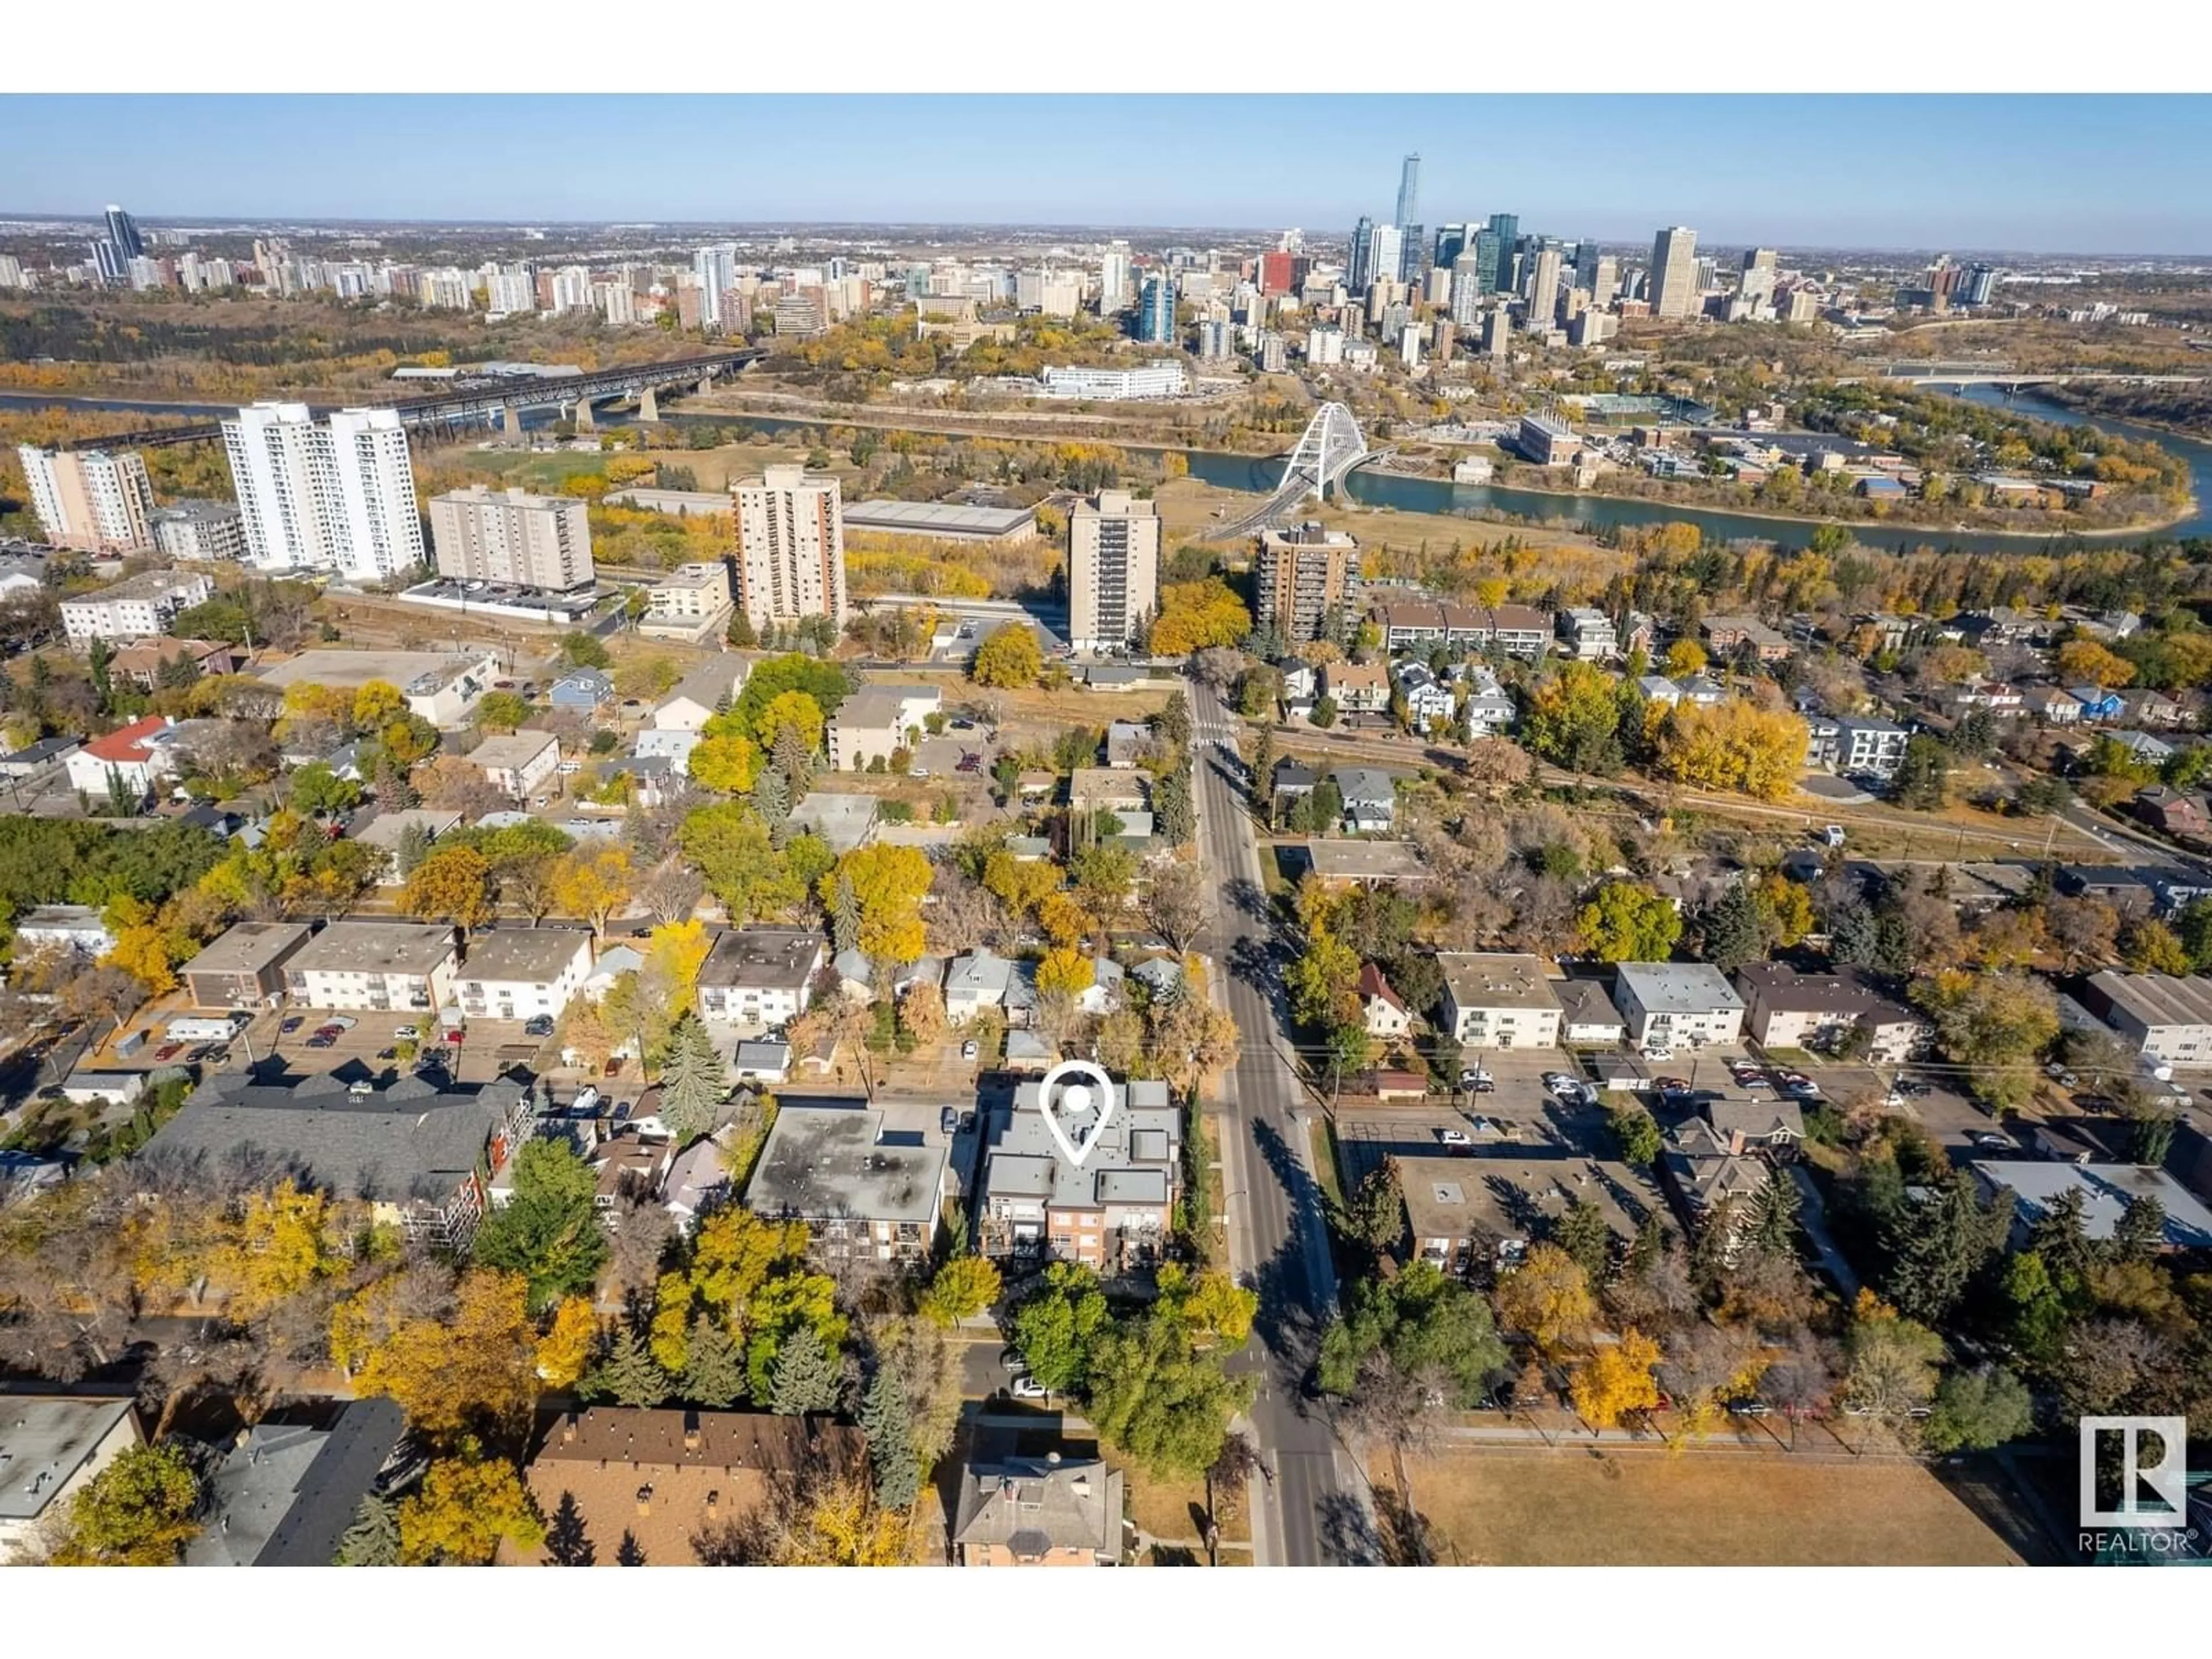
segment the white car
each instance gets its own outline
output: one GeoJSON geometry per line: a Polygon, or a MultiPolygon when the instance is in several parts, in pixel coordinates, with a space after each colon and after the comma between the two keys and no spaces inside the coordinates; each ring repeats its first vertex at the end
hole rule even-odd
{"type": "Polygon", "coordinates": [[[1049,1390],[1029,1375],[1016,1375],[1010,1382],[1010,1391],[1014,1398],[1030,1400],[1044,1400],[1049,1397],[1049,1390]]]}
{"type": "Polygon", "coordinates": [[[1571,1086],[1577,1086],[1577,1080],[1565,1074],[1554,1072],[1543,1074],[1541,1080],[1544,1087],[1556,1094],[1563,1093],[1571,1086]]]}
{"type": "Polygon", "coordinates": [[[1467,1132],[1455,1128],[1447,1127],[1437,1130],[1439,1141],[1444,1146],[1461,1147],[1471,1146],[1471,1140],[1467,1132]]]}
{"type": "Polygon", "coordinates": [[[1671,1061],[1674,1057],[1672,1048],[1646,1046],[1640,1050],[1641,1057],[1646,1061],[1660,1063],[1671,1061]]]}
{"type": "Polygon", "coordinates": [[[400,1041],[415,1041],[419,1039],[421,1035],[419,1028],[412,1024],[406,1024],[398,1027],[394,1033],[395,1039],[400,1041]]]}

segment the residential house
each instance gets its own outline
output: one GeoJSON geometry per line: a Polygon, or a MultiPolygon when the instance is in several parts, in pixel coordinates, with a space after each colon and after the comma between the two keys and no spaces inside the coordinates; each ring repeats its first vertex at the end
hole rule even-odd
{"type": "Polygon", "coordinates": [[[2146,732],[2131,730],[2113,731],[2107,735],[2138,762],[2153,766],[2161,765],[2178,751],[2176,745],[2146,732]]]}
{"type": "Polygon", "coordinates": [[[526,801],[539,785],[554,776],[559,763],[560,749],[557,738],[548,732],[526,730],[486,737],[465,757],[493,785],[517,801],[526,801]]]}
{"type": "Polygon", "coordinates": [[[2151,827],[2170,836],[2203,837],[2207,834],[2207,817],[2202,802],[2196,797],[2161,785],[2139,790],[2132,799],[2133,814],[2151,827]]]}
{"type": "Polygon", "coordinates": [[[185,1566],[329,1566],[405,1432],[405,1415],[394,1400],[374,1396],[329,1406],[283,1408],[240,1431],[227,1455],[209,1472],[202,1494],[208,1522],[184,1549],[185,1566]]]}
{"type": "Polygon", "coordinates": [[[33,1546],[53,1518],[69,1516],[78,1495],[125,1451],[145,1443],[132,1399],[11,1393],[0,1411],[0,1560],[12,1555],[18,1547],[33,1546]]]}
{"type": "Polygon", "coordinates": [[[957,1025],[968,1024],[986,1009],[1005,1009],[1011,987],[1014,986],[1016,963],[986,948],[956,957],[946,965],[943,989],[947,1021],[957,1025]]]}
{"type": "MultiPolygon", "coordinates": [[[[1134,1080],[1113,1085],[1114,1103],[1085,1163],[1078,1167],[1061,1155],[1039,1109],[1040,1083],[1019,1084],[1011,1113],[989,1112],[981,1182],[975,1209],[982,1252],[994,1257],[1076,1261],[1107,1274],[1127,1272],[1158,1261],[1172,1231],[1174,1202],[1180,1178],[1182,1118],[1163,1081],[1134,1080]]],[[[1062,1128],[1079,1145],[1089,1133],[1098,1111],[1094,1105],[1089,1115],[1068,1114],[1062,1128]]]]}
{"type": "Polygon", "coordinates": [[[1740,615],[1707,617],[1699,629],[1709,648],[1717,655],[1733,659],[1743,647],[1749,647],[1761,663],[1782,661],[1790,655],[1790,647],[1785,637],[1755,617],[1740,615]]]}
{"type": "Polygon", "coordinates": [[[1395,826],[1395,781],[1390,774],[1369,767],[1339,768],[1331,775],[1343,802],[1343,826],[1346,834],[1389,834],[1395,826]]]}
{"type": "Polygon", "coordinates": [[[548,691],[548,700],[552,709],[592,715],[615,698],[613,681],[608,673],[595,668],[581,667],[571,670],[553,682],[548,691]]]}
{"type": "Polygon", "coordinates": [[[1150,803],[1145,773],[1100,767],[1078,767],[1072,771],[1068,786],[1070,813],[1080,818],[1103,811],[1121,813],[1146,811],[1150,803]]]}
{"type": "Polygon", "coordinates": [[[1727,1203],[1747,1204],[1776,1176],[1771,1165],[1764,1158],[1749,1152],[1736,1152],[1705,1119],[1692,1118],[1669,1128],[1664,1140],[1662,1167],[1693,1224],[1727,1203]]]}
{"type": "Polygon", "coordinates": [[[697,991],[700,1014],[709,1023],[764,1028],[780,1026],[805,1010],[811,1000],[814,980],[827,958],[824,940],[810,930],[753,927],[729,930],[719,935],[699,970],[697,991]]]}
{"type": "Polygon", "coordinates": [[[1675,682],[1663,676],[1651,673],[1639,678],[1634,683],[1637,692],[1647,702],[1671,708],[1681,702],[1681,692],[1675,682]]]}
{"type": "Polygon", "coordinates": [[[1559,1042],[1569,1047],[1610,1047],[1625,1040],[1626,1024],[1601,982],[1596,981],[1571,979],[1549,982],[1561,1009],[1559,1042]]]}
{"type": "Polygon", "coordinates": [[[2175,729],[2184,725],[2186,712],[2181,702],[2154,690],[2141,689],[2121,693],[2122,715],[2130,724],[2136,726],[2175,729]]]}
{"type": "Polygon", "coordinates": [[[719,711],[733,702],[749,674],[750,661],[734,653],[717,653],[688,672],[653,708],[653,727],[662,730],[697,732],[719,711]]]}
{"type": "Polygon", "coordinates": [[[1285,805],[1310,796],[1319,781],[1317,773],[1309,765],[1288,756],[1275,761],[1270,777],[1272,793],[1279,815],[1285,805]]]}
{"type": "Polygon", "coordinates": [[[235,924],[199,951],[179,971],[189,1001],[195,1009],[240,1010],[276,1006],[288,983],[288,966],[309,941],[313,931],[307,924],[244,921],[235,924]]]}
{"type": "Polygon", "coordinates": [[[2027,714],[2045,724],[2053,726],[2078,724],[2083,717],[2083,707],[2078,699],[2064,689],[2054,686],[2031,687],[2024,695],[2023,706],[2027,714]]]}
{"type": "Polygon", "coordinates": [[[1852,969],[1832,974],[1807,974],[1781,963],[1758,963],[1739,969],[1735,978],[1745,1000],[1745,1024],[1753,1040],[1766,1047],[1854,1051],[1879,1066],[1899,1064],[1924,1054],[1935,1037],[1932,1024],[1914,1009],[1873,988],[1863,972],[1852,969]]]}
{"type": "Polygon", "coordinates": [[[1721,684],[1705,673],[1698,672],[1681,677],[1674,683],[1678,701],[1702,708],[1716,707],[1727,700],[1727,692],[1721,684]]]}
{"type": "Polygon", "coordinates": [[[866,770],[878,758],[887,764],[895,750],[913,748],[926,731],[927,716],[942,712],[942,692],[934,685],[872,684],[843,700],[828,722],[827,740],[830,767],[836,770],[866,770]]]}
{"type": "Polygon", "coordinates": [[[1471,738],[1477,738],[1505,735],[1511,732],[1518,717],[1513,698],[1504,690],[1493,673],[1486,668],[1477,666],[1468,669],[1460,712],[1471,738]]]}
{"type": "Polygon", "coordinates": [[[690,755],[703,739],[703,732],[698,731],[653,728],[643,728],[635,735],[630,755],[638,761],[663,760],[674,770],[688,772],[690,755]]]}
{"type": "Polygon", "coordinates": [[[1387,666],[1380,662],[1363,664],[1343,661],[1324,665],[1322,678],[1325,695],[1334,702],[1341,713],[1380,714],[1388,710],[1390,700],[1390,685],[1387,666]]]}
{"type": "Polygon", "coordinates": [[[423,808],[380,810],[372,819],[354,828],[350,838],[383,854],[378,879],[381,884],[394,884],[404,878],[399,866],[399,853],[410,831],[418,831],[428,844],[462,824],[462,815],[456,811],[423,808]]]}
{"type": "Polygon", "coordinates": [[[1806,1138],[1801,1108],[1794,1102],[1723,1097],[1707,1100],[1703,1109],[1705,1120],[1730,1157],[1740,1157],[1754,1149],[1784,1155],[1806,1138]]]}
{"type": "Polygon", "coordinates": [[[1405,701],[1410,726],[1417,732],[1428,730],[1433,723],[1451,723],[1456,711],[1456,699],[1449,685],[1440,680],[1425,663],[1409,662],[1400,665],[1395,676],[1398,693],[1405,701]]]}
{"type": "Polygon", "coordinates": [[[242,1152],[251,1152],[335,1198],[367,1203],[375,1223],[399,1227],[410,1238],[465,1251],[487,1206],[489,1186],[528,1137],[532,1103],[524,1085],[505,1079],[475,1089],[441,1089],[417,1076],[360,1093],[336,1073],[321,1073],[289,1085],[262,1085],[241,1073],[217,1073],[203,1083],[148,1144],[143,1156],[167,1168],[218,1165],[242,1152]]]}
{"type": "Polygon", "coordinates": [[[1559,1045],[1563,1010],[1540,958],[1531,954],[1439,952],[1436,959],[1445,981],[1441,1018],[1444,1030],[1464,1048],[1544,1048],[1559,1045]]]}
{"type": "Polygon", "coordinates": [[[38,951],[66,951],[92,960],[113,951],[117,941],[99,908],[76,905],[45,905],[33,908],[17,921],[15,931],[16,958],[38,951]]]}
{"type": "Polygon", "coordinates": [[[2092,975],[2083,987],[2079,999],[2087,1008],[2138,1048],[2145,1058],[2178,1067],[2212,1067],[2212,976],[2130,974],[2108,969],[2092,975]]]}
{"type": "Polygon", "coordinates": [[[1149,725],[1141,722],[1115,720],[1109,724],[1104,741],[1105,763],[1112,769],[1134,769],[1152,754],[1154,746],[1152,732],[1149,725]]]}
{"type": "Polygon", "coordinates": [[[866,1441],[861,1432],[823,1416],[799,1417],[674,1407],[641,1408],[602,1405],[562,1415],[550,1425],[522,1474],[538,1511],[547,1518],[573,1517],[528,1552],[503,1541],[497,1559],[508,1565],[696,1565],[719,1563],[718,1549],[731,1526],[767,1504],[776,1503],[799,1479],[821,1474],[866,1479],[866,1441]]]}
{"type": "Polygon", "coordinates": [[[2120,692],[2091,685],[2078,685],[2066,688],[2082,708],[2081,720],[2092,723],[2108,722],[2120,719],[2126,710],[2120,692]]]}
{"type": "Polygon", "coordinates": [[[1614,999],[1626,1024],[1628,1038],[1641,1045],[1661,1048],[1691,1042],[1734,1043],[1741,1040],[1745,1005],[1718,969],[1706,963],[1624,963],[1617,966],[1614,999]]]}
{"type": "Polygon", "coordinates": [[[1311,701],[1318,696],[1320,683],[1320,670],[1318,665],[1294,660],[1285,665],[1279,671],[1283,697],[1287,701],[1311,701]]]}
{"type": "Polygon", "coordinates": [[[468,1018],[513,1020],[558,1017],[591,975],[592,965],[592,933],[586,928],[509,927],[479,932],[471,937],[456,984],[460,1006],[468,1018]]]}
{"type": "Polygon", "coordinates": [[[1371,962],[1364,963],[1355,988],[1363,1006],[1365,1030],[1370,1036],[1385,1040],[1406,1037],[1411,1033],[1413,1013],[1393,989],[1380,969],[1371,962]]]}
{"type": "Polygon", "coordinates": [[[66,758],[64,764],[70,786],[101,801],[117,781],[130,798],[140,800],[154,791],[158,781],[173,775],[177,769],[175,723],[161,715],[149,715],[91,741],[66,758]]]}
{"type": "Polygon", "coordinates": [[[84,740],[78,737],[58,736],[39,740],[0,757],[0,776],[16,782],[29,780],[63,763],[82,748],[84,740]]]}
{"type": "Polygon", "coordinates": [[[2159,896],[2148,875],[2125,866],[2062,866],[2055,872],[2053,885],[2066,896],[2094,898],[2109,904],[2124,915],[2148,915],[2158,906],[2159,896]]]}
{"type": "Polygon", "coordinates": [[[744,1198],[748,1208],[767,1218],[808,1222],[811,1255],[825,1264],[913,1267],[928,1261],[945,1196],[949,1146],[945,1138],[932,1132],[885,1129],[884,1115],[860,1098],[782,1101],[744,1198]]]}
{"type": "Polygon", "coordinates": [[[449,926],[383,921],[336,921],[291,955],[283,965],[289,999],[298,1006],[318,1010],[364,1010],[436,1012],[452,1002],[459,962],[455,930],[449,926]]]}
{"type": "Polygon", "coordinates": [[[233,674],[246,660],[245,653],[227,642],[165,638],[139,641],[117,649],[107,663],[111,680],[134,684],[149,692],[162,687],[165,675],[173,680],[187,672],[191,678],[233,674]]]}
{"type": "Polygon", "coordinates": [[[962,1471],[951,1537],[959,1565],[969,1567],[1085,1567],[1116,1565],[1121,1559],[1124,1506],[1124,1476],[1096,1459],[1066,1460],[1055,1452],[1042,1458],[1024,1457],[968,1464],[962,1471]]]}

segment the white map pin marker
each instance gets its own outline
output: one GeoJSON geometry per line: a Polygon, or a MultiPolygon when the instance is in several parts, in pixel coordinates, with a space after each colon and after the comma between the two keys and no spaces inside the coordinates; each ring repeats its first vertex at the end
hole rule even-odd
{"type": "Polygon", "coordinates": [[[1047,1072],[1039,1086],[1038,1109],[1056,1145],[1074,1166],[1080,1168],[1097,1145],[1115,1113],[1115,1098],[1111,1083],[1101,1067],[1087,1060],[1064,1060],[1047,1072]],[[1072,1113],[1096,1109],[1097,1116],[1079,1145],[1072,1142],[1054,1107],[1054,1087],[1069,1073],[1081,1073],[1096,1079],[1096,1089],[1083,1083],[1069,1084],[1061,1090],[1061,1101],[1072,1113]]]}

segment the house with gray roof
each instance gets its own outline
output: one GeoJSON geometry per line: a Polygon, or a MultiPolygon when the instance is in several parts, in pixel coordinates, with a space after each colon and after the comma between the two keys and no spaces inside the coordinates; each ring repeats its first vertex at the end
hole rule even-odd
{"type": "Polygon", "coordinates": [[[205,1482],[210,1522],[185,1547],[186,1566],[329,1566],[405,1431],[404,1414],[395,1401],[377,1397],[346,1401],[332,1414],[326,1409],[313,1411],[307,1420],[265,1419],[244,1431],[205,1482]]]}
{"type": "Polygon", "coordinates": [[[886,1267],[924,1263],[929,1255],[946,1189],[948,1143],[934,1133],[885,1130],[884,1114],[857,1097],[782,1101],[744,1198],[748,1209],[771,1220],[805,1220],[811,1228],[810,1254],[822,1261],[886,1267]]]}
{"type": "Polygon", "coordinates": [[[1097,1460],[1066,1461],[1054,1452],[1042,1458],[1015,1458],[970,1464],[963,1469],[951,1539],[962,1566],[1112,1566],[1120,1561],[1125,1477],[1097,1460]]]}
{"type": "Polygon", "coordinates": [[[1346,834],[1389,833],[1395,826],[1395,781],[1390,774],[1374,768],[1346,767],[1336,769],[1332,776],[1343,802],[1343,827],[1346,834]]]}
{"type": "Polygon", "coordinates": [[[13,1554],[16,1546],[32,1543],[50,1516],[66,1516],[76,1496],[123,1452],[145,1442],[131,1399],[11,1394],[0,1412],[0,1561],[13,1554]]]}

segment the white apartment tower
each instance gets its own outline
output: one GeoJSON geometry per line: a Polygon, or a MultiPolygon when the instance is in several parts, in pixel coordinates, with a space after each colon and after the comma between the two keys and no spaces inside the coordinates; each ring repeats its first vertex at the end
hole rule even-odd
{"type": "Polygon", "coordinates": [[[715,331],[725,327],[724,297],[735,284],[735,246],[720,246],[700,248],[695,252],[694,272],[701,292],[701,325],[715,331]]]}
{"type": "Polygon", "coordinates": [[[553,274],[551,289],[551,309],[556,313],[593,308],[590,273],[585,266],[572,265],[561,268],[553,274]]]}
{"type": "Polygon", "coordinates": [[[1527,327],[1533,332],[1547,332],[1554,326],[1561,271],[1561,258],[1559,249],[1547,246],[1539,252],[1533,261],[1528,302],[1527,327]]]}
{"type": "Polygon", "coordinates": [[[1109,244],[1102,256],[1098,310],[1101,316],[1109,316],[1123,309],[1126,304],[1131,274],[1131,257],[1129,245],[1126,240],[1116,240],[1109,244]]]}
{"type": "Polygon", "coordinates": [[[802,465],[769,466],[763,475],[742,480],[736,488],[738,528],[739,606],[756,626],[792,623],[808,616],[828,615],[841,631],[846,617],[847,600],[841,486],[835,476],[808,473],[802,465]]]}
{"type": "Polygon", "coordinates": [[[501,493],[475,484],[431,499],[428,504],[436,566],[441,575],[459,580],[497,582],[544,590],[567,591],[591,582],[593,577],[586,503],[580,499],[538,495],[513,487],[501,493]]]}
{"type": "Polygon", "coordinates": [[[1119,648],[1142,643],[1145,623],[1158,609],[1162,524],[1156,502],[1134,501],[1127,492],[1109,490],[1074,507],[1070,515],[1069,601],[1071,646],[1079,652],[1119,648]]]}
{"type": "Polygon", "coordinates": [[[344,409],[318,424],[305,404],[263,402],[222,424],[245,534],[248,561],[263,570],[330,568],[356,580],[380,580],[424,562],[424,547],[407,435],[394,410],[344,409]]]}
{"type": "Polygon", "coordinates": [[[46,450],[25,444],[17,449],[33,506],[49,543],[88,552],[128,551],[152,548],[154,501],[143,460],[134,452],[46,450]]]}
{"type": "Polygon", "coordinates": [[[1689,228],[1676,227],[1660,230],[1655,239],[1651,264],[1652,315],[1662,319],[1680,319],[1696,316],[1700,307],[1696,257],[1696,233],[1689,228]]]}

